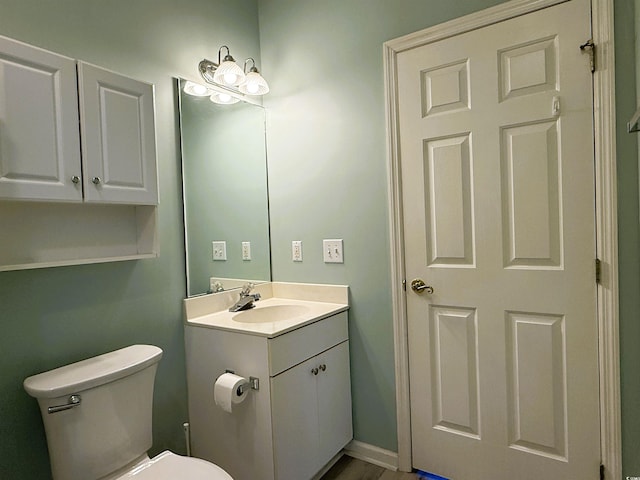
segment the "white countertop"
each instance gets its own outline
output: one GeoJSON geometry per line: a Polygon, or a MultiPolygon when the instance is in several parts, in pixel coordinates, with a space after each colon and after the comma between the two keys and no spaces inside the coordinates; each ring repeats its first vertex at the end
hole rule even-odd
{"type": "Polygon", "coordinates": [[[272,297],[262,300],[256,301],[253,309],[237,312],[231,312],[224,310],[187,319],[187,325],[206,327],[267,337],[271,338],[346,310],[349,308],[347,304],[323,302],[272,297]],[[251,321],[254,311],[271,308],[275,306],[288,306],[300,308],[291,308],[283,318],[275,321],[261,322],[251,321]]]}

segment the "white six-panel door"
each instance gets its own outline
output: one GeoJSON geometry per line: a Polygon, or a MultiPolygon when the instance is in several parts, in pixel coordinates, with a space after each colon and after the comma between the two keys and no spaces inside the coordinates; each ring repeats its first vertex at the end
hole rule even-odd
{"type": "Polygon", "coordinates": [[[591,77],[588,57],[578,47],[590,37],[590,1],[576,0],[398,54],[398,102],[406,280],[422,279],[435,293],[407,291],[411,405],[412,449],[414,467],[457,480],[540,479],[577,480],[598,478],[600,451],[595,268],[594,179],[591,77]]]}

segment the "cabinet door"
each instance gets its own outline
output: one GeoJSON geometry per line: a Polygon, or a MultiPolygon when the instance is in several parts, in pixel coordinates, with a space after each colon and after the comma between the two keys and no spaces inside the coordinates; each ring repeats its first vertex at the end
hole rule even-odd
{"type": "Polygon", "coordinates": [[[137,81],[86,63],[78,62],[82,142],[82,154],[84,178],[85,202],[136,204],[157,204],[157,181],[153,85],[137,81]]]}
{"type": "Polygon", "coordinates": [[[70,201],[82,201],[80,151],[76,78],[76,65],[74,60],[0,36],[0,198],[15,199],[70,201]]]}
{"type": "Polygon", "coordinates": [[[316,362],[322,369],[317,377],[319,428],[319,444],[318,453],[320,465],[324,465],[346,445],[353,437],[350,368],[348,340],[317,356],[316,362]]]}
{"type": "Polygon", "coordinates": [[[314,374],[312,370],[318,366],[318,359],[314,357],[276,376],[271,379],[273,431],[276,480],[306,480],[311,478],[321,466],[318,462],[317,452],[319,447],[318,428],[318,414],[316,380],[318,373],[314,374]]]}

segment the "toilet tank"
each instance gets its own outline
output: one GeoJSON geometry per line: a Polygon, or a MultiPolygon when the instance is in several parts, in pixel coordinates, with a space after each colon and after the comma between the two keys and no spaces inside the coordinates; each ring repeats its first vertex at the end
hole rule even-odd
{"type": "Polygon", "coordinates": [[[24,382],[24,389],[38,400],[46,434],[52,472],[54,480],[94,480],[99,479],[127,465],[145,454],[152,444],[152,410],[154,381],[157,365],[162,355],[161,348],[148,345],[134,345],[29,377],[24,382]],[[80,403],[70,408],[49,413],[49,408],[69,404],[71,395],[80,396],[80,403]]]}

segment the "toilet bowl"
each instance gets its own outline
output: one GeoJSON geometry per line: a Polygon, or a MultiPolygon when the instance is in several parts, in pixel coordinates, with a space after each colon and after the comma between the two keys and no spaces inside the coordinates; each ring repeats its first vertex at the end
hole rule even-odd
{"type": "MultiPolygon", "coordinates": [[[[112,478],[115,480],[173,480],[177,479],[200,480],[232,480],[232,477],[221,468],[216,465],[204,460],[177,455],[169,451],[165,451],[152,459],[148,459],[121,475],[112,478]]],[[[109,477],[103,480],[111,480],[109,477]]]]}
{"type": "Polygon", "coordinates": [[[174,480],[178,478],[186,480],[233,480],[222,468],[204,460],[182,456],[166,451],[152,458],[148,458],[147,451],[152,447],[152,411],[153,389],[157,365],[163,355],[160,348],[148,345],[134,345],[29,377],[24,382],[24,389],[38,401],[45,428],[53,478],[55,480],[116,480],[121,479],[144,480],[174,480]]]}

